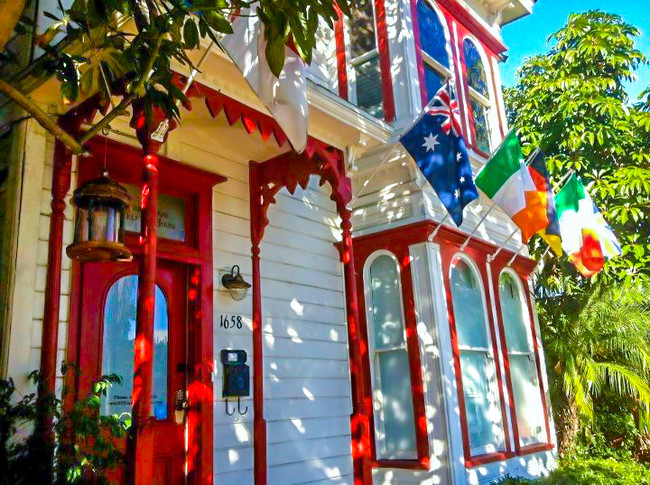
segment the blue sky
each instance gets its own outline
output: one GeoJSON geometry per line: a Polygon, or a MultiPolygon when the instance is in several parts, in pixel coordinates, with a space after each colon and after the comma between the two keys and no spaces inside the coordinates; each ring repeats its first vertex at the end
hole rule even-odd
{"type": "MultiPolygon", "coordinates": [[[[545,52],[548,48],[546,41],[547,37],[565,24],[569,14],[594,9],[599,9],[622,16],[625,20],[640,29],[641,34],[637,41],[637,48],[650,57],[650,0],[538,0],[534,7],[533,14],[503,27],[503,37],[508,50],[509,59],[502,66],[502,81],[505,86],[512,86],[516,80],[515,72],[526,58],[536,54],[545,52]]],[[[635,98],[645,87],[650,86],[650,67],[645,66],[637,72],[638,80],[630,86],[629,93],[635,98]]]]}

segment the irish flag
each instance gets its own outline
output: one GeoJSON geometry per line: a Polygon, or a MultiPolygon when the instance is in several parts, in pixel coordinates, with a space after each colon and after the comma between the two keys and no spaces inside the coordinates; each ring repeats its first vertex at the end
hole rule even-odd
{"type": "Polygon", "coordinates": [[[573,174],[565,185],[554,198],[559,221],[562,238],[562,247],[581,274],[588,278],[602,269],[605,261],[622,253],[621,248],[615,235],[593,202],[590,196],[580,180],[573,174]]]}
{"type": "Polygon", "coordinates": [[[549,223],[545,206],[541,197],[522,158],[521,148],[515,133],[511,131],[506,137],[496,152],[476,177],[475,183],[478,188],[507,214],[520,229],[522,234],[522,239],[525,243],[538,231],[547,227],[549,223]]]}

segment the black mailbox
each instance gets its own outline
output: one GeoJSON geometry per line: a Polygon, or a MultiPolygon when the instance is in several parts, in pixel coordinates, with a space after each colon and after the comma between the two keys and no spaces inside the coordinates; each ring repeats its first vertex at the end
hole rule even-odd
{"type": "Polygon", "coordinates": [[[224,350],[220,352],[221,361],[223,365],[223,384],[222,397],[226,398],[233,397],[245,397],[250,395],[249,375],[250,376],[249,366],[245,363],[247,359],[247,353],[243,350],[224,350]]]}

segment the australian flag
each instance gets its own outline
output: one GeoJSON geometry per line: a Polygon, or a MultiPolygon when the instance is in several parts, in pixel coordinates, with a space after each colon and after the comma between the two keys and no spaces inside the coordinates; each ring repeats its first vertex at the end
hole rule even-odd
{"type": "Polygon", "coordinates": [[[400,138],[400,142],[413,158],[424,175],[435,191],[457,226],[461,225],[463,218],[463,208],[479,196],[474,181],[466,146],[461,134],[460,114],[457,102],[453,95],[450,84],[448,80],[440,89],[408,131],[400,138]]]}

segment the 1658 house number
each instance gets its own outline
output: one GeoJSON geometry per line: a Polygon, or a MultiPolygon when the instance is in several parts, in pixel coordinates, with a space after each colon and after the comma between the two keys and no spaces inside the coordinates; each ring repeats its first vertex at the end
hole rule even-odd
{"type": "Polygon", "coordinates": [[[227,315],[221,314],[220,319],[219,328],[230,329],[235,329],[233,328],[242,329],[243,327],[243,323],[241,315],[227,315]]]}

